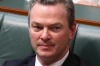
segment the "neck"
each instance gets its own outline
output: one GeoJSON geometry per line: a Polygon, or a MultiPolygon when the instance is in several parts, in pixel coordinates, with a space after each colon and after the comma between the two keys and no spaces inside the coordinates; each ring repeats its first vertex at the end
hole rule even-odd
{"type": "Polygon", "coordinates": [[[52,64],[60,60],[68,53],[69,49],[70,48],[66,49],[66,52],[64,53],[58,53],[60,54],[52,57],[48,57],[42,58],[38,56],[37,57],[37,58],[39,61],[43,66],[47,66],[52,64]]]}

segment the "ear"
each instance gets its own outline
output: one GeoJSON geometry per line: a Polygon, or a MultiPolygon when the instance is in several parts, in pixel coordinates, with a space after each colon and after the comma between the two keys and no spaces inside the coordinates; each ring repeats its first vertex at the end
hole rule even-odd
{"type": "Polygon", "coordinates": [[[70,29],[69,38],[70,41],[73,37],[75,33],[76,29],[76,22],[74,22],[74,23],[70,29]]]}

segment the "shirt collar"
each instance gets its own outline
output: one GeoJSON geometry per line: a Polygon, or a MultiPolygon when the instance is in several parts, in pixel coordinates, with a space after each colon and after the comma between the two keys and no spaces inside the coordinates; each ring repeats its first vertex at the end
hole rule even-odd
{"type": "MultiPolygon", "coordinates": [[[[68,56],[69,54],[69,50],[64,57],[60,60],[48,66],[61,66],[68,56]]],[[[42,66],[42,65],[37,58],[37,55],[36,58],[35,66],[42,66]]]]}

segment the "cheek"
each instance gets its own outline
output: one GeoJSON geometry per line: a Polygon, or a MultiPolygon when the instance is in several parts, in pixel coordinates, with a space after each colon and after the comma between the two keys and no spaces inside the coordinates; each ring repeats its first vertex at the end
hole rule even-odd
{"type": "Polygon", "coordinates": [[[30,39],[32,46],[33,46],[37,43],[38,39],[38,37],[37,33],[33,32],[34,31],[29,31],[30,39]]]}
{"type": "Polygon", "coordinates": [[[35,38],[33,33],[31,31],[29,32],[30,38],[30,39],[32,47],[33,47],[35,41],[34,38],[35,38]]]}
{"type": "Polygon", "coordinates": [[[62,52],[64,50],[68,49],[69,43],[68,45],[69,41],[69,34],[65,33],[60,33],[62,34],[57,35],[54,37],[52,38],[56,38],[54,40],[56,44],[56,51],[59,52],[57,51],[62,52]],[[59,50],[59,48],[60,48],[60,49],[59,50]]]}
{"type": "Polygon", "coordinates": [[[35,39],[34,32],[33,34],[31,30],[30,33],[30,38],[31,42],[34,42],[34,37],[35,39]]]}
{"type": "Polygon", "coordinates": [[[57,35],[53,36],[54,42],[55,40],[57,44],[58,43],[62,44],[65,43],[63,44],[68,43],[69,37],[69,33],[65,32],[60,32],[62,33],[56,34],[57,35]]]}
{"type": "Polygon", "coordinates": [[[39,37],[39,33],[35,32],[31,29],[29,30],[30,38],[30,39],[32,43],[37,41],[39,37]]]}

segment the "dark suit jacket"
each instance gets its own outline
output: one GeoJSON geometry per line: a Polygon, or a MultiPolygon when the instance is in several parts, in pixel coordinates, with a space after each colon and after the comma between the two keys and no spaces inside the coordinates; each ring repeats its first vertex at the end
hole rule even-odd
{"type": "MultiPolygon", "coordinates": [[[[35,55],[33,55],[23,60],[15,60],[7,61],[2,65],[5,66],[35,66],[35,55]]],[[[70,52],[68,57],[64,62],[62,65],[63,66],[91,66],[89,65],[81,59],[76,55],[70,52]]]]}

